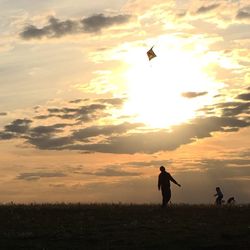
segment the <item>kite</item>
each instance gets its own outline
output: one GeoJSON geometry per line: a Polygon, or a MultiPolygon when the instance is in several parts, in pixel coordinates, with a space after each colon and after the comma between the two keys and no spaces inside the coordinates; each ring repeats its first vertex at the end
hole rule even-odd
{"type": "Polygon", "coordinates": [[[149,61],[155,57],[156,57],[156,55],[153,50],[153,46],[147,53],[147,54],[149,61]]]}

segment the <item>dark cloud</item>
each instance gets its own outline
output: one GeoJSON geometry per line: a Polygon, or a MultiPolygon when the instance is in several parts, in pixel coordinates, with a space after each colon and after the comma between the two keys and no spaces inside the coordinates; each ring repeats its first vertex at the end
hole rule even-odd
{"type": "Polygon", "coordinates": [[[41,29],[40,29],[33,25],[29,25],[24,28],[24,29],[20,34],[20,36],[24,39],[28,39],[35,38],[39,39],[43,37],[43,36],[47,36],[46,31],[46,27],[45,27],[41,29]]]}
{"type": "Polygon", "coordinates": [[[89,33],[98,32],[105,28],[115,25],[118,25],[123,23],[128,22],[131,16],[127,15],[106,16],[102,14],[98,14],[79,20],[68,20],[62,21],[54,17],[49,17],[48,24],[43,27],[39,28],[33,25],[27,25],[24,29],[20,34],[21,38],[28,40],[29,39],[40,39],[44,37],[51,38],[59,38],[66,35],[82,33],[89,33]]]}
{"type": "Polygon", "coordinates": [[[62,108],[49,108],[48,110],[49,114],[48,116],[50,117],[55,116],[53,117],[58,117],[64,119],[74,119],[87,122],[97,118],[98,111],[99,112],[101,112],[100,115],[104,115],[105,114],[100,111],[104,111],[107,107],[106,105],[100,104],[90,104],[92,105],[88,105],[75,108],[70,108],[66,107],[62,108]]]}
{"type": "Polygon", "coordinates": [[[247,103],[241,103],[236,106],[232,108],[224,108],[223,111],[223,115],[226,116],[235,116],[243,113],[244,111],[244,113],[249,114],[250,110],[250,102],[245,102],[247,103]]]}
{"type": "Polygon", "coordinates": [[[64,111],[61,111],[65,109],[57,108],[48,108],[48,111],[51,113],[58,113],[62,112],[64,111]]]}
{"type": "Polygon", "coordinates": [[[53,148],[62,141],[64,141],[60,138],[55,138],[55,134],[59,132],[62,132],[64,127],[69,126],[71,126],[71,124],[64,124],[62,123],[45,126],[43,125],[31,128],[30,126],[31,120],[25,119],[17,119],[10,124],[5,126],[3,131],[0,131],[0,139],[3,140],[7,140],[17,138],[21,138],[25,139],[31,144],[35,145],[39,148],[49,148],[48,144],[46,143],[51,143],[51,148],[53,148]]]}
{"type": "Polygon", "coordinates": [[[134,124],[126,123],[117,125],[95,126],[89,127],[75,131],[68,136],[61,137],[55,136],[54,132],[55,134],[61,128],[69,124],[56,124],[52,126],[39,126],[31,130],[29,134],[25,138],[27,141],[29,143],[40,149],[49,150],[62,150],[68,148],[78,150],[77,147],[73,148],[77,140],[78,141],[88,143],[90,138],[104,135],[105,136],[109,136],[113,134],[121,134],[125,133],[130,130],[144,125],[139,123],[134,124]]]}
{"type": "Polygon", "coordinates": [[[92,152],[112,153],[121,154],[148,153],[155,153],[161,151],[170,151],[176,149],[182,145],[193,142],[195,140],[201,138],[210,137],[212,132],[220,131],[223,132],[228,132],[227,129],[231,128],[240,128],[249,126],[248,122],[236,118],[226,117],[209,117],[205,118],[198,118],[193,121],[193,123],[188,124],[184,124],[177,126],[173,127],[171,132],[164,130],[160,130],[155,132],[139,133],[133,133],[121,136],[112,136],[99,143],[81,144],[65,145],[64,149],[75,150],[82,150],[92,152]]]}
{"type": "MultiPolygon", "coordinates": [[[[217,111],[220,111],[224,117],[244,116],[250,113],[250,102],[230,101],[232,102],[224,102],[206,106],[199,110],[200,111],[206,112],[206,114],[214,114],[219,112],[217,111]]],[[[238,95],[236,98],[240,99],[244,99],[247,100],[248,96],[248,94],[240,94],[242,95],[238,95]]]]}
{"type": "Polygon", "coordinates": [[[79,26],[78,22],[70,20],[62,21],[54,17],[50,17],[48,21],[48,25],[45,26],[41,28],[37,28],[36,26],[32,25],[30,25],[24,28],[24,29],[20,34],[20,36],[24,39],[33,39],[31,38],[42,39],[40,38],[45,37],[52,38],[61,37],[65,35],[72,34],[78,32],[79,28],[78,26],[79,26]]]}
{"type": "Polygon", "coordinates": [[[13,133],[2,131],[0,133],[0,140],[8,140],[12,139],[16,137],[17,136],[13,133]]]}
{"type": "Polygon", "coordinates": [[[49,115],[37,115],[39,116],[35,116],[34,119],[44,120],[47,119],[54,116],[49,115]]]}
{"type": "Polygon", "coordinates": [[[240,20],[245,19],[250,19],[250,6],[248,6],[244,8],[239,10],[236,16],[236,18],[240,20]]]}
{"type": "Polygon", "coordinates": [[[53,124],[55,125],[45,126],[38,126],[31,129],[30,130],[29,132],[34,136],[38,136],[46,134],[55,133],[62,131],[62,127],[63,128],[69,125],[70,124],[53,124]]]}
{"type": "Polygon", "coordinates": [[[5,131],[8,132],[12,132],[20,134],[27,132],[27,131],[30,127],[30,125],[32,122],[31,120],[27,119],[18,119],[14,120],[11,124],[5,126],[5,131]]]}
{"type": "Polygon", "coordinates": [[[27,136],[26,139],[28,143],[35,146],[36,148],[44,150],[58,150],[62,149],[64,145],[71,145],[73,142],[71,136],[59,137],[53,136],[55,135],[50,135],[34,136],[30,135],[32,136],[27,136]]]}
{"type": "MultiPolygon", "coordinates": [[[[105,111],[112,107],[117,108],[121,107],[125,100],[126,99],[120,98],[108,98],[104,99],[97,99],[93,101],[97,102],[92,104],[76,107],[68,107],[56,108],[58,107],[48,108],[47,111],[49,113],[45,114],[36,116],[35,118],[40,120],[47,119],[53,117],[57,117],[63,119],[75,119],[79,121],[89,122],[93,120],[99,119],[101,117],[107,116],[107,112],[106,114],[105,111]]],[[[83,101],[87,101],[87,99],[78,99],[69,102],[71,105],[72,103],[77,104],[83,101]]]]}
{"type": "Polygon", "coordinates": [[[114,168],[109,167],[111,168],[107,168],[94,172],[84,172],[84,174],[91,175],[100,176],[111,177],[128,176],[139,176],[142,174],[137,172],[131,172],[118,169],[120,170],[118,170],[114,168]]]}
{"type": "Polygon", "coordinates": [[[63,173],[59,172],[34,172],[30,173],[22,173],[17,176],[17,179],[22,180],[31,181],[38,180],[42,178],[52,178],[59,177],[63,177],[67,176],[63,173]]]}
{"type": "Polygon", "coordinates": [[[185,92],[181,94],[183,95],[181,96],[188,98],[193,98],[205,95],[209,92],[185,92]]]}
{"type": "Polygon", "coordinates": [[[250,101],[250,93],[245,93],[238,95],[237,98],[243,100],[250,101]]]}
{"type": "Polygon", "coordinates": [[[48,114],[39,115],[34,117],[35,118],[40,120],[44,120],[53,117],[57,117],[62,119],[69,120],[75,119],[78,121],[90,122],[90,121],[98,119],[101,117],[108,116],[105,112],[105,110],[109,108],[107,105],[102,104],[98,103],[100,104],[92,104],[79,107],[69,108],[70,107],[56,108],[48,108],[47,110],[48,114]]]}
{"type": "Polygon", "coordinates": [[[105,103],[110,104],[116,107],[118,107],[122,106],[122,105],[126,99],[120,98],[111,98],[107,99],[107,98],[105,99],[100,99],[96,100],[99,101],[101,103],[105,103]]]}
{"type": "Polygon", "coordinates": [[[201,14],[206,13],[217,8],[217,6],[218,8],[220,4],[210,4],[212,5],[203,6],[199,8],[196,12],[197,14],[201,14]]]}
{"type": "Polygon", "coordinates": [[[121,124],[115,125],[95,126],[89,127],[75,131],[74,133],[73,131],[72,137],[76,140],[82,140],[87,138],[94,137],[101,135],[121,134],[125,133],[130,130],[138,127],[142,127],[145,125],[141,123],[134,123],[136,124],[128,123],[123,123],[121,124]]]}
{"type": "Polygon", "coordinates": [[[186,16],[187,12],[185,11],[178,13],[176,15],[177,18],[181,18],[186,16]]]}
{"type": "MultiPolygon", "coordinates": [[[[28,144],[42,150],[77,150],[83,153],[91,153],[98,152],[105,153],[126,154],[145,153],[149,154],[164,151],[169,151],[174,150],[181,146],[192,142],[198,139],[212,136],[212,132],[222,132],[227,133],[239,130],[250,125],[250,121],[247,115],[250,113],[249,108],[250,102],[230,101],[232,102],[218,103],[210,106],[204,107],[203,111],[206,112],[207,117],[198,117],[186,123],[174,126],[170,129],[160,129],[156,130],[145,129],[144,124],[140,123],[130,123],[126,122],[114,125],[110,124],[100,126],[87,126],[81,121],[94,121],[106,116],[106,111],[113,107],[119,106],[123,103],[123,99],[110,99],[95,99],[93,104],[76,107],[54,107],[47,109],[47,116],[65,119],[65,116],[70,117],[76,121],[69,123],[58,123],[50,125],[40,125],[33,127],[29,127],[32,121],[27,119],[16,119],[10,124],[5,126],[3,131],[0,131],[0,139],[4,140],[16,138],[22,138],[28,144]],[[81,124],[82,129],[76,129],[75,126],[81,124]],[[69,127],[66,134],[66,127],[69,127]]],[[[134,163],[134,166],[145,165],[154,165],[169,164],[161,161],[152,161],[145,163],[134,163]]]]}
{"type": "Polygon", "coordinates": [[[64,119],[71,119],[73,118],[80,121],[85,121],[85,122],[94,120],[95,119],[100,118],[100,116],[105,116],[105,114],[103,111],[107,108],[106,105],[98,104],[93,104],[85,106],[79,108],[75,111],[72,110],[72,111],[68,109],[69,110],[65,109],[63,110],[64,114],[60,116],[61,115],[57,116],[64,119]]]}
{"type": "Polygon", "coordinates": [[[87,32],[91,33],[94,32],[98,32],[102,30],[102,29],[116,24],[120,24],[128,22],[131,16],[129,15],[125,15],[109,16],[105,16],[102,14],[97,14],[81,20],[82,25],[83,23],[84,31],[87,32]]]}
{"type": "Polygon", "coordinates": [[[68,102],[71,103],[76,103],[74,104],[82,102],[89,100],[87,99],[75,99],[77,100],[72,100],[68,102]]]}
{"type": "Polygon", "coordinates": [[[243,103],[241,102],[232,101],[230,102],[224,102],[215,104],[215,108],[223,108],[221,109],[231,107],[236,107],[241,104],[243,103]]]}

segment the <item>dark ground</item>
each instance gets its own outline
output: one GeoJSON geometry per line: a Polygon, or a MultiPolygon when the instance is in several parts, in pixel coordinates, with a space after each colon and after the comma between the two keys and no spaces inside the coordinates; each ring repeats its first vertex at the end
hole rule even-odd
{"type": "Polygon", "coordinates": [[[210,250],[215,249],[246,250],[250,250],[250,205],[229,207],[225,206],[218,208],[213,206],[201,205],[173,205],[165,210],[156,205],[150,205],[92,204],[88,205],[84,204],[53,204],[15,205],[0,205],[0,249],[23,249],[27,250],[31,249],[58,250],[67,249],[71,250],[80,249],[89,249],[93,250],[100,249],[122,249],[126,250],[139,249],[171,249],[175,250],[196,249],[210,250]]]}

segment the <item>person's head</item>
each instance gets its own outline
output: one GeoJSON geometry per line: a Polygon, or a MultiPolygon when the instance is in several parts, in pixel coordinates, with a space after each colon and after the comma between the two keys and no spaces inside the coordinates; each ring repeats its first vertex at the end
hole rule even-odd
{"type": "Polygon", "coordinates": [[[216,191],[220,191],[220,187],[216,187],[216,191]]]}
{"type": "Polygon", "coordinates": [[[160,169],[161,172],[164,172],[165,171],[165,167],[163,166],[161,166],[160,169]]]}

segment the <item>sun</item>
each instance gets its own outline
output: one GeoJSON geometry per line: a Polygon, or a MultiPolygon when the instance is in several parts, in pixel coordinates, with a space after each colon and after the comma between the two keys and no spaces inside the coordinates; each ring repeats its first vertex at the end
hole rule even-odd
{"type": "Polygon", "coordinates": [[[130,63],[130,67],[126,74],[128,100],[124,107],[124,112],[129,115],[134,115],[136,121],[144,123],[150,127],[155,128],[162,128],[167,127],[184,122],[196,116],[196,111],[203,106],[212,102],[213,96],[217,93],[219,85],[204,72],[203,68],[207,63],[203,61],[201,57],[195,56],[193,51],[183,50],[179,46],[170,48],[164,44],[159,44],[153,48],[157,56],[149,62],[146,56],[146,52],[145,48],[136,48],[130,52],[128,59],[130,63]],[[195,98],[186,98],[181,94],[185,92],[206,92],[206,95],[195,98]]]}

